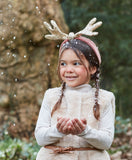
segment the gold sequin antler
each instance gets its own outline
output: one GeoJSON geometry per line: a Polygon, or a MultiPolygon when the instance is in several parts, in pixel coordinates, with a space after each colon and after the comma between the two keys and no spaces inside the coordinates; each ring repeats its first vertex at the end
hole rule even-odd
{"type": "Polygon", "coordinates": [[[82,35],[93,36],[98,35],[98,32],[92,32],[103,24],[102,23],[101,21],[100,21],[96,23],[95,23],[97,19],[96,18],[92,18],[94,19],[91,19],[85,28],[79,32],[76,33],[75,36],[82,35]]]}
{"type": "Polygon", "coordinates": [[[51,22],[52,26],[46,22],[44,22],[45,27],[48,29],[51,34],[52,35],[45,35],[45,38],[55,40],[59,39],[63,39],[64,40],[68,38],[68,35],[64,33],[60,30],[58,26],[54,20],[51,20],[51,22]],[[53,25],[53,29],[52,27],[53,25]]]}
{"type": "Polygon", "coordinates": [[[52,35],[45,35],[45,38],[54,40],[58,40],[73,39],[81,35],[94,36],[98,34],[98,32],[92,32],[96,29],[102,25],[102,22],[100,21],[96,23],[95,23],[97,19],[96,18],[92,18],[94,19],[90,20],[86,27],[82,30],[78,32],[75,34],[72,32],[71,32],[68,34],[63,33],[59,28],[55,21],[53,20],[51,20],[51,22],[52,26],[46,22],[44,22],[45,27],[48,29],[51,34],[52,35]],[[53,29],[52,27],[53,25],[53,29]]]}

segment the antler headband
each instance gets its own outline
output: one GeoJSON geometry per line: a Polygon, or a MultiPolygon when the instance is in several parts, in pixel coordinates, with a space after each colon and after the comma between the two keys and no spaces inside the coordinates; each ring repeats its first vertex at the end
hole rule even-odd
{"type": "Polygon", "coordinates": [[[68,34],[63,33],[59,28],[58,26],[54,20],[51,20],[51,22],[52,26],[46,22],[44,22],[45,27],[48,29],[51,34],[52,35],[45,35],[45,38],[53,40],[58,40],[73,39],[80,36],[80,35],[93,36],[98,35],[98,32],[92,32],[96,29],[102,25],[102,22],[100,21],[96,23],[95,23],[97,19],[96,18],[92,18],[94,19],[90,20],[86,27],[82,30],[74,34],[75,33],[71,32],[68,34]],[[53,29],[52,27],[53,25],[53,29]]]}
{"type": "MultiPolygon", "coordinates": [[[[67,41],[73,39],[78,39],[85,42],[86,43],[93,49],[98,59],[100,65],[101,61],[101,58],[98,48],[95,44],[94,42],[89,39],[85,37],[83,37],[80,35],[93,36],[98,35],[98,32],[92,32],[96,29],[102,25],[102,22],[100,21],[96,23],[95,23],[97,19],[95,18],[94,18],[90,20],[86,27],[82,30],[74,34],[75,33],[71,32],[68,34],[63,33],[59,28],[55,21],[53,20],[51,20],[51,22],[52,26],[46,22],[44,22],[45,27],[48,29],[51,34],[52,35],[45,35],[45,38],[53,40],[65,40],[61,43],[63,44],[67,41]],[[53,25],[53,29],[52,27],[53,25]]],[[[59,53],[61,53],[61,49],[62,45],[61,44],[59,53]]]]}

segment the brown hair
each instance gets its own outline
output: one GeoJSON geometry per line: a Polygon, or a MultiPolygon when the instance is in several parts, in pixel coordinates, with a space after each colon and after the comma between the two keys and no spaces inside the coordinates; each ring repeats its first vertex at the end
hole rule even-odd
{"type": "MultiPolygon", "coordinates": [[[[89,45],[82,41],[78,39],[72,39],[74,40],[70,40],[63,44],[62,48],[61,49],[61,53],[59,58],[60,60],[63,51],[67,49],[72,49],[81,61],[85,68],[87,69],[82,60],[80,54],[83,54],[88,61],[90,65],[90,69],[92,67],[96,67],[97,70],[96,71],[93,75],[91,75],[90,79],[94,81],[95,83],[95,89],[96,87],[95,96],[95,103],[93,108],[93,112],[96,119],[99,120],[100,115],[98,99],[99,91],[99,79],[100,73],[99,62],[97,57],[93,50],[89,45]]],[[[53,108],[51,115],[52,116],[55,111],[60,107],[62,100],[64,92],[65,86],[65,82],[62,82],[61,93],[59,100],[58,100],[53,108]]],[[[60,75],[60,62],[58,62],[58,74],[59,78],[61,78],[60,75]]]]}

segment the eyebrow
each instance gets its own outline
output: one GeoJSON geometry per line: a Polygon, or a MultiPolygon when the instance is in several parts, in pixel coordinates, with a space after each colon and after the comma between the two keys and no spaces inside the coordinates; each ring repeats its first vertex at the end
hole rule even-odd
{"type": "MultiPolygon", "coordinates": [[[[70,62],[73,62],[80,61],[81,63],[81,60],[77,59],[79,60],[74,60],[70,62]]],[[[66,62],[66,60],[62,60],[64,59],[58,61],[62,62],[60,61],[66,62]]]]}

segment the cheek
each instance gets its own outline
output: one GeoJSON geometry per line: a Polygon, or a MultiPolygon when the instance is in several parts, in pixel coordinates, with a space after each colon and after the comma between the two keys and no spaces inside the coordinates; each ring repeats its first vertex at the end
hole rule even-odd
{"type": "Polygon", "coordinates": [[[60,68],[59,74],[60,72],[60,76],[61,78],[64,74],[64,69],[62,68],[60,68]]]}
{"type": "Polygon", "coordinates": [[[84,78],[88,78],[89,80],[90,76],[89,69],[85,70],[87,69],[84,67],[82,67],[77,70],[78,76],[79,74],[82,78],[86,79],[84,78]]]}
{"type": "Polygon", "coordinates": [[[78,74],[87,75],[87,71],[85,67],[81,67],[76,70],[76,71],[78,74]]]}

